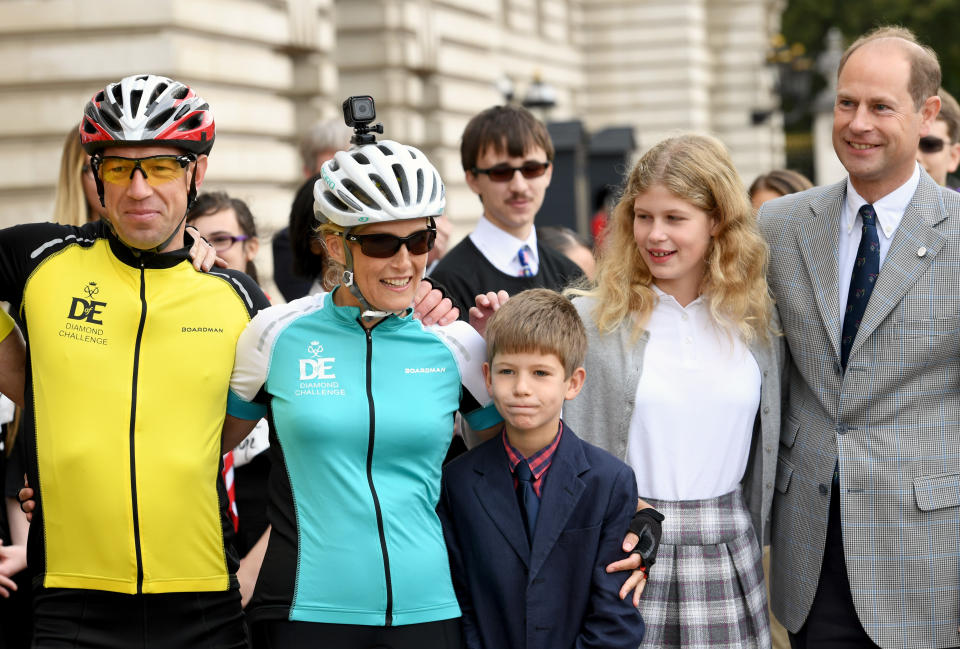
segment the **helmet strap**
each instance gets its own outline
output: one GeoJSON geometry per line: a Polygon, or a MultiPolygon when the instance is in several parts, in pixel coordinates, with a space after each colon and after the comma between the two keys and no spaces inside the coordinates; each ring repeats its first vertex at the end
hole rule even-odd
{"type": "Polygon", "coordinates": [[[358,301],[361,306],[361,318],[368,324],[391,315],[399,315],[403,312],[397,313],[379,310],[369,303],[363,295],[355,281],[354,273],[353,256],[345,237],[352,232],[353,228],[349,228],[344,232],[342,237],[345,261],[345,269],[342,274],[341,278],[341,282],[358,301]]]}
{"type": "MultiPolygon", "coordinates": [[[[195,164],[191,177],[190,186],[188,192],[187,213],[191,209],[196,200],[197,195],[196,180],[196,176],[197,164],[195,164]]],[[[194,163],[196,159],[194,156],[194,163]]]]}
{"type": "Polygon", "coordinates": [[[103,182],[100,176],[99,170],[102,163],[102,152],[98,150],[91,157],[90,164],[92,168],[99,200],[102,207],[105,207],[105,195],[103,182]]]}

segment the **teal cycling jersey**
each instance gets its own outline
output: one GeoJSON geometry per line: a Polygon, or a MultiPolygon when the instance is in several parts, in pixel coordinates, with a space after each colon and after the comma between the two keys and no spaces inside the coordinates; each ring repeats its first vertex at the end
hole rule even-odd
{"type": "Polygon", "coordinates": [[[273,459],[268,516],[273,528],[250,608],[254,620],[275,619],[363,625],[404,625],[459,617],[442,531],[435,509],[439,495],[441,466],[452,436],[456,410],[476,429],[491,427],[501,421],[487,394],[482,375],[485,347],[482,338],[463,321],[444,327],[427,327],[409,315],[386,317],[368,330],[359,323],[359,308],[335,306],[331,294],[320,294],[264,310],[254,318],[239,339],[227,410],[232,416],[253,420],[270,411],[273,459]]]}

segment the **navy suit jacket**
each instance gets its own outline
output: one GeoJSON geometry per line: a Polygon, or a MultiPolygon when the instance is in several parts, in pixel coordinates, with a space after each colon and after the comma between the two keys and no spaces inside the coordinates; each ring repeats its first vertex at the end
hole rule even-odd
{"type": "Polygon", "coordinates": [[[630,600],[620,601],[618,594],[626,573],[606,574],[605,565],[624,557],[621,545],[638,500],[633,470],[610,454],[582,441],[566,425],[544,482],[535,534],[531,548],[526,536],[505,450],[500,434],[445,466],[438,510],[446,538],[454,584],[463,614],[464,631],[468,649],[636,649],[644,635],[644,622],[630,600]]]}

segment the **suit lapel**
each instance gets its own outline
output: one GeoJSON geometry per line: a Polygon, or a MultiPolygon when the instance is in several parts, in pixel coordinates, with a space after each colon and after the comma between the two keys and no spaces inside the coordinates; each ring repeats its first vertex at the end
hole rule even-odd
{"type": "Polygon", "coordinates": [[[812,218],[803,221],[797,231],[798,245],[809,275],[816,303],[829,340],[837,358],[840,358],[840,334],[842,326],[842,314],[839,303],[838,288],[838,253],[839,229],[843,203],[846,191],[846,181],[831,186],[818,200],[811,204],[812,218]]]}
{"type": "Polygon", "coordinates": [[[585,485],[578,476],[589,468],[581,446],[582,442],[565,427],[550,467],[547,472],[530,558],[529,573],[531,579],[538,573],[552,550],[584,491],[585,485]]]}
{"type": "Polygon", "coordinates": [[[939,187],[925,174],[921,174],[921,181],[913,198],[909,204],[897,229],[881,268],[876,284],[866,307],[863,318],[850,352],[852,357],[870,335],[890,313],[916,283],[921,275],[930,267],[945,242],[944,236],[933,228],[947,217],[939,187]],[[925,249],[921,257],[920,250],[925,249]]]}
{"type": "Polygon", "coordinates": [[[520,512],[506,453],[502,446],[502,442],[484,444],[476,451],[482,454],[475,468],[477,479],[474,485],[474,492],[484,510],[524,564],[529,570],[530,549],[520,512]]]}

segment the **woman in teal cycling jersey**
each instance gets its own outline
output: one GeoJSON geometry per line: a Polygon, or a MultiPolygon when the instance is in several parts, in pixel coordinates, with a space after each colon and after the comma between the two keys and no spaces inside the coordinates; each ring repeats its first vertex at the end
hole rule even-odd
{"type": "Polygon", "coordinates": [[[431,328],[412,318],[410,307],[436,236],[435,221],[445,206],[444,188],[436,169],[419,150],[387,140],[342,151],[324,165],[315,189],[316,213],[330,258],[342,266],[339,285],[329,293],[306,297],[259,313],[239,340],[228,408],[227,434],[234,436],[269,412],[274,456],[268,516],[273,527],[249,611],[260,636],[268,647],[325,647],[460,648],[459,609],[452,586],[441,527],[435,512],[443,458],[451,439],[456,410],[477,430],[500,423],[482,382],[483,340],[466,322],[431,328]]]}

